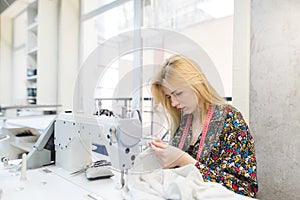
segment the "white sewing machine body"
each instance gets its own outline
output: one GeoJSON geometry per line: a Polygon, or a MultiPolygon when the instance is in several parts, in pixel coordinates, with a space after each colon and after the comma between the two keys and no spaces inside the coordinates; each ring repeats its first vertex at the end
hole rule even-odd
{"type": "Polygon", "coordinates": [[[92,157],[93,143],[104,147],[102,155],[106,159],[110,160],[112,164],[112,167],[122,171],[129,169],[133,166],[135,158],[140,152],[140,142],[142,135],[142,130],[141,123],[138,119],[130,118],[126,118],[124,119],[111,116],[88,116],[68,114],[60,114],[55,123],[54,140],[56,155],[55,161],[56,165],[71,171],[77,170],[92,162],[92,157]]]}
{"type": "Polygon", "coordinates": [[[136,157],[140,152],[140,141],[142,134],[141,122],[137,119],[129,118],[124,119],[120,118],[103,116],[88,116],[68,114],[65,113],[58,116],[51,122],[46,130],[34,145],[27,157],[27,165],[29,164],[34,167],[27,171],[27,181],[22,181],[19,176],[20,172],[15,170],[20,165],[18,160],[11,160],[8,169],[0,165],[0,174],[1,178],[0,189],[2,193],[3,200],[35,197],[46,199],[54,198],[61,199],[71,198],[76,199],[106,199],[110,198],[117,199],[122,199],[120,187],[124,178],[124,172],[132,167],[136,157]],[[114,170],[115,177],[110,178],[100,179],[96,181],[91,181],[87,179],[84,173],[76,175],[70,174],[76,170],[81,169],[91,162],[94,154],[93,149],[93,144],[98,144],[103,146],[108,152],[100,155],[110,161],[114,170]],[[44,148],[53,134],[54,136],[55,160],[55,166],[48,157],[46,163],[53,165],[44,167],[37,161],[43,157],[44,148]],[[120,176],[122,176],[120,185],[120,176]]]}

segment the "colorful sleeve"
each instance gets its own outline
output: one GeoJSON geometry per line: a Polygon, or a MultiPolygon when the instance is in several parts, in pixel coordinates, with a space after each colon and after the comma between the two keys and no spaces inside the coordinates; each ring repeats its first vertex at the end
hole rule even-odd
{"type": "Polygon", "coordinates": [[[224,123],[224,127],[219,141],[212,150],[212,152],[206,165],[201,163],[201,161],[196,164],[196,166],[200,171],[205,181],[218,182],[222,184],[229,189],[235,192],[246,196],[255,197],[258,189],[256,174],[256,159],[253,139],[249,131],[249,129],[240,112],[234,111],[228,108],[228,113],[224,123]]]}

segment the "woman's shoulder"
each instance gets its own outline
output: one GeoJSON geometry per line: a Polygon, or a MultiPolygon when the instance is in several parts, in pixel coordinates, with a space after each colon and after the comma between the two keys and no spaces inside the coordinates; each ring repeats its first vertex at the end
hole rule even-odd
{"type": "Polygon", "coordinates": [[[225,103],[223,104],[215,105],[215,109],[221,110],[232,111],[238,112],[238,109],[231,104],[227,103],[225,103]]]}
{"type": "Polygon", "coordinates": [[[223,104],[217,105],[215,107],[215,112],[220,112],[228,114],[232,114],[235,115],[237,113],[241,114],[240,113],[240,111],[235,107],[231,104],[227,103],[223,104]]]}
{"type": "Polygon", "coordinates": [[[226,123],[232,123],[235,127],[238,126],[247,126],[247,124],[242,114],[237,108],[230,104],[223,104],[221,105],[216,105],[215,108],[215,116],[218,117],[219,115],[219,119],[223,119],[226,123]]]}

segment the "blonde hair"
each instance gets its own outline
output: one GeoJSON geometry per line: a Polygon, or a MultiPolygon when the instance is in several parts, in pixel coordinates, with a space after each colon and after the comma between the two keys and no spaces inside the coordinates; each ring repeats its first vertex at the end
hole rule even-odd
{"type": "Polygon", "coordinates": [[[155,78],[153,84],[152,82],[151,90],[154,100],[155,109],[161,104],[165,112],[168,123],[171,130],[171,138],[172,138],[180,123],[181,119],[181,112],[179,111],[171,105],[171,100],[167,98],[164,92],[163,87],[166,83],[173,83],[175,82],[181,85],[185,85],[190,87],[194,92],[198,100],[201,112],[201,122],[204,123],[210,104],[218,105],[227,103],[215,90],[210,84],[203,73],[198,65],[191,60],[183,56],[175,55],[168,59],[163,65],[160,71],[155,78]]]}

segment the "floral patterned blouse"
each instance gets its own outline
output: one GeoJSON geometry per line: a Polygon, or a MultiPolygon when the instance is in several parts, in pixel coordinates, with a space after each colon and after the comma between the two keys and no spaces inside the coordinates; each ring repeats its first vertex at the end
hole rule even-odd
{"type": "MultiPolygon", "coordinates": [[[[214,106],[213,113],[209,124],[208,129],[199,161],[195,165],[200,171],[203,177],[204,181],[218,182],[229,189],[239,194],[251,197],[255,197],[258,189],[256,170],[256,157],[254,149],[254,142],[249,130],[248,126],[244,120],[241,113],[231,105],[226,104],[224,105],[218,105],[214,106]]],[[[190,145],[192,133],[192,126],[190,125],[188,133],[182,149],[196,159],[196,155],[198,150],[201,133],[197,141],[194,146],[190,145]]],[[[178,147],[184,130],[188,115],[183,116],[181,124],[171,141],[172,145],[178,147]]]]}

